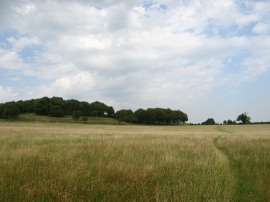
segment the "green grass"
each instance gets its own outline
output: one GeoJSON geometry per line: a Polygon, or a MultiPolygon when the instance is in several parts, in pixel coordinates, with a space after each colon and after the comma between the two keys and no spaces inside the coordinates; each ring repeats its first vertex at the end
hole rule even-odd
{"type": "Polygon", "coordinates": [[[33,123],[25,122],[0,122],[0,197],[2,201],[267,201],[270,197],[269,193],[270,187],[269,181],[270,177],[269,153],[270,147],[270,125],[256,126],[166,126],[105,125],[67,124],[44,122],[33,123]],[[245,178],[248,182],[243,181],[245,178]]]}
{"type": "MultiPolygon", "coordinates": [[[[81,119],[77,120],[75,120],[71,117],[73,116],[58,117],[54,117],[37,115],[32,113],[28,113],[26,114],[20,114],[18,118],[15,119],[15,121],[35,122],[45,122],[64,123],[83,123],[83,121],[81,119]]],[[[88,117],[89,119],[87,122],[87,124],[101,124],[118,125],[120,124],[118,120],[112,118],[106,117],[88,117]]],[[[121,125],[128,125],[128,123],[121,121],[121,125]]]]}
{"type": "Polygon", "coordinates": [[[261,125],[257,126],[236,127],[233,129],[228,127],[229,131],[234,131],[233,134],[227,137],[225,136],[220,136],[214,139],[214,142],[218,149],[220,149],[228,158],[230,162],[230,167],[234,174],[236,180],[234,196],[233,197],[234,201],[268,201],[270,198],[270,140],[270,131],[269,125],[265,126],[261,125]]]}

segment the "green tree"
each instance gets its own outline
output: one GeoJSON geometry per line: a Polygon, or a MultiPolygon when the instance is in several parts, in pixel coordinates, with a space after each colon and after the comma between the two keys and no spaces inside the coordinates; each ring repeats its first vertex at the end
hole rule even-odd
{"type": "Polygon", "coordinates": [[[19,108],[16,104],[15,102],[9,102],[4,104],[4,109],[2,114],[4,115],[2,116],[10,119],[15,118],[20,114],[19,108]]]}
{"type": "Polygon", "coordinates": [[[21,101],[17,101],[16,103],[19,108],[21,114],[22,113],[33,113],[34,111],[34,100],[28,100],[24,101],[20,100],[21,101]]]}
{"type": "Polygon", "coordinates": [[[132,122],[130,123],[136,122],[136,119],[133,114],[133,111],[129,109],[122,109],[120,110],[115,113],[115,117],[119,122],[120,123],[122,122],[120,121],[132,122]]]}
{"type": "Polygon", "coordinates": [[[0,117],[4,116],[3,115],[4,108],[4,104],[2,103],[0,103],[0,117]]]}
{"type": "Polygon", "coordinates": [[[63,117],[64,115],[64,111],[62,107],[58,105],[51,105],[50,108],[49,112],[49,116],[56,117],[63,117]]]}
{"type": "Polygon", "coordinates": [[[65,104],[65,100],[64,102],[63,98],[59,97],[52,97],[50,100],[50,104],[52,105],[56,105],[62,107],[63,108],[65,104]]]}
{"type": "Polygon", "coordinates": [[[72,114],[72,118],[76,120],[78,120],[80,118],[81,114],[81,112],[79,111],[74,111],[72,114]]]}
{"type": "Polygon", "coordinates": [[[147,120],[147,116],[146,112],[147,114],[146,110],[139,108],[141,109],[136,110],[134,113],[134,115],[137,119],[139,123],[143,123],[146,124],[147,120]]]}
{"type": "Polygon", "coordinates": [[[65,108],[65,114],[68,115],[72,115],[74,111],[79,111],[80,109],[80,103],[79,101],[74,99],[69,99],[71,100],[67,100],[65,103],[64,110],[65,108]]]}
{"type": "Polygon", "coordinates": [[[90,106],[88,102],[83,102],[85,101],[81,102],[80,101],[79,111],[80,111],[82,116],[89,116],[90,114],[90,106]]]}
{"type": "Polygon", "coordinates": [[[241,121],[243,125],[244,124],[250,123],[251,118],[250,118],[246,112],[241,114],[237,117],[236,121],[241,121]]]}
{"type": "Polygon", "coordinates": [[[231,120],[230,118],[227,122],[228,125],[232,125],[237,123],[236,122],[231,120]]]}
{"type": "Polygon", "coordinates": [[[35,102],[35,113],[39,115],[48,115],[50,110],[50,98],[46,97],[42,97],[44,98],[37,99],[35,102]]]}
{"type": "Polygon", "coordinates": [[[50,108],[48,114],[49,116],[56,117],[63,117],[65,114],[64,110],[65,102],[63,99],[64,98],[58,97],[52,97],[50,100],[50,108]]]}
{"type": "Polygon", "coordinates": [[[176,111],[173,111],[175,115],[175,123],[177,123],[178,124],[182,122],[182,123],[186,123],[184,122],[188,121],[188,117],[187,114],[186,114],[183,112],[179,110],[174,110],[176,111]]]}
{"type": "Polygon", "coordinates": [[[209,118],[204,122],[203,121],[202,125],[215,125],[216,124],[214,119],[213,118],[209,118]]]}
{"type": "Polygon", "coordinates": [[[107,107],[106,111],[109,117],[112,117],[115,113],[114,108],[111,106],[107,106],[107,107]]]}
{"type": "Polygon", "coordinates": [[[138,109],[138,110],[134,112],[134,116],[137,118],[137,122],[147,124],[175,124],[184,123],[189,120],[188,119],[187,114],[186,114],[179,110],[175,110],[159,108],[149,108],[146,110],[142,109],[138,109]]]}
{"type": "Polygon", "coordinates": [[[101,102],[97,101],[90,103],[90,107],[89,105],[90,111],[90,115],[93,116],[106,116],[104,115],[112,116],[114,114],[114,110],[111,106],[107,106],[107,105],[101,102]]]}

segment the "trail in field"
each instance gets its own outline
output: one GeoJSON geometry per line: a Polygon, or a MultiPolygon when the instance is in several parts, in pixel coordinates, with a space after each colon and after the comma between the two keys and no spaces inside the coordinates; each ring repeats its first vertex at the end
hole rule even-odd
{"type": "Polygon", "coordinates": [[[213,139],[213,142],[216,148],[224,154],[227,158],[229,162],[229,166],[233,175],[234,175],[236,183],[235,182],[234,192],[233,196],[232,201],[250,201],[248,197],[247,198],[247,193],[253,192],[252,188],[252,184],[251,186],[249,182],[245,175],[241,172],[241,161],[238,160],[230,150],[229,145],[228,143],[226,146],[226,140],[224,136],[220,135],[213,139]]]}

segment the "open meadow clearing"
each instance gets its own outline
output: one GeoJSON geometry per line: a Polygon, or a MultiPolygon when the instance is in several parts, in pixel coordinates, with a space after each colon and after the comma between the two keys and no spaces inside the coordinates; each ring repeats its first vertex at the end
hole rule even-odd
{"type": "Polygon", "coordinates": [[[204,126],[164,126],[108,125],[94,125],[55,123],[0,122],[0,201],[270,201],[270,125],[204,126]]]}

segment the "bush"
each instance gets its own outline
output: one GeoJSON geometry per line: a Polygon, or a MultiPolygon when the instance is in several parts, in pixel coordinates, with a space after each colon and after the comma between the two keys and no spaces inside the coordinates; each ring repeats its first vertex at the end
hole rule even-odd
{"type": "Polygon", "coordinates": [[[79,111],[75,111],[72,113],[72,117],[74,120],[78,120],[80,118],[81,114],[81,112],[79,111]]]}

